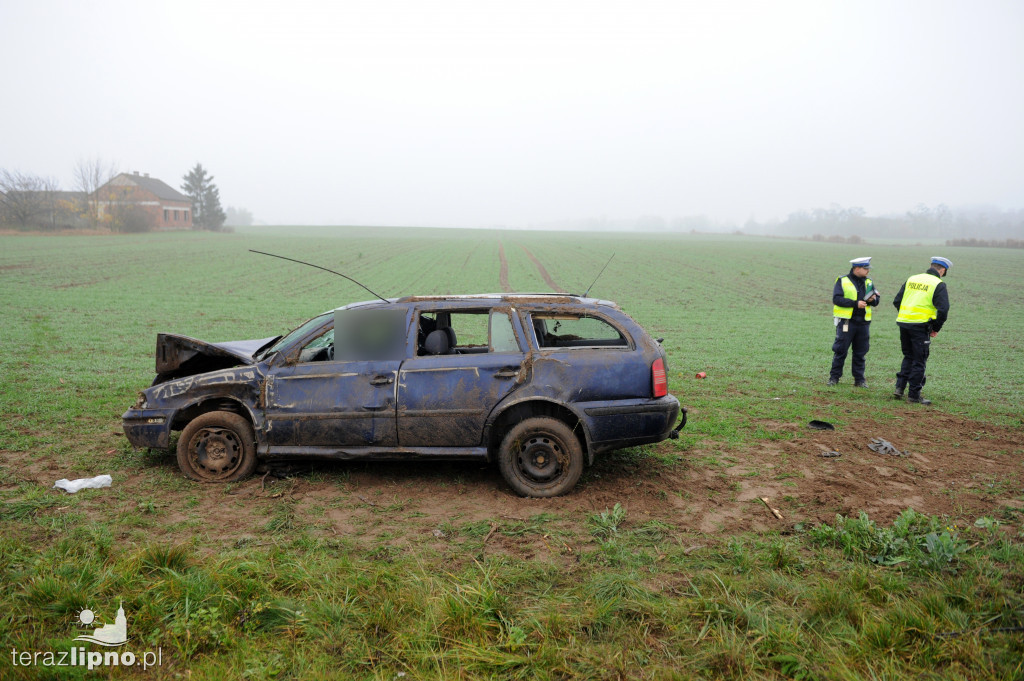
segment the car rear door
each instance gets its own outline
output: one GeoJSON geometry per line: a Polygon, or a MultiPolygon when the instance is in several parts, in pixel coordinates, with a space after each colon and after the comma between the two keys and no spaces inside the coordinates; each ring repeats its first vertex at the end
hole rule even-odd
{"type": "Polygon", "coordinates": [[[465,447],[481,445],[484,422],[495,406],[525,380],[524,334],[516,316],[508,309],[469,310],[425,308],[419,311],[420,328],[450,323],[456,335],[456,345],[441,355],[418,354],[404,363],[400,369],[397,390],[398,409],[397,413],[398,439],[401,446],[465,447]],[[481,332],[479,323],[469,330],[461,324],[474,314],[486,320],[486,330],[481,332]],[[435,321],[428,325],[422,320],[432,315],[435,321]]]}

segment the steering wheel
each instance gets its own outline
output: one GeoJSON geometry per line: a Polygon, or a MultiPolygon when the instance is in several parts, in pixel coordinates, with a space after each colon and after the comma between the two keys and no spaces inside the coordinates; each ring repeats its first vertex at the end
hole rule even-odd
{"type": "Polygon", "coordinates": [[[334,345],[332,342],[326,349],[327,361],[333,361],[334,357],[334,345]]]}

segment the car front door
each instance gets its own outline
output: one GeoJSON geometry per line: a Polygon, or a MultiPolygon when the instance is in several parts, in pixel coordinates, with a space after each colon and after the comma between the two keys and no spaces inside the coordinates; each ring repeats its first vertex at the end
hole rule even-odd
{"type": "MultiPolygon", "coordinates": [[[[384,326],[402,335],[389,347],[376,336],[373,350],[382,350],[380,357],[357,346],[361,340],[357,337],[353,348],[352,333],[342,332],[336,339],[334,326],[304,344],[300,350],[280,366],[272,367],[268,373],[265,391],[266,439],[268,445],[282,452],[290,448],[359,447],[392,447],[398,444],[395,415],[396,409],[396,381],[405,351],[406,331],[403,310],[386,310],[391,317],[384,326]]],[[[366,334],[375,322],[365,312],[356,322],[346,325],[358,334],[366,334]]],[[[335,321],[345,319],[340,310],[335,321]]]]}

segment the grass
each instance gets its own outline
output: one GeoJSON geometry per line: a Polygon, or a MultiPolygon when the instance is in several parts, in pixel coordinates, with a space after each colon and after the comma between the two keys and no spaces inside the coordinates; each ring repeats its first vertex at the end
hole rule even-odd
{"type": "MultiPolygon", "coordinates": [[[[161,668],[120,670],[128,678],[502,678],[754,678],[773,679],[1022,678],[1024,611],[1024,515],[1013,499],[985,516],[953,519],[906,512],[890,524],[855,514],[817,525],[733,537],[690,530],[684,514],[647,517],[614,498],[599,497],[601,482],[628,465],[656,471],[693,467],[715,477],[735,465],[737,449],[789,438],[812,417],[842,425],[866,418],[897,423],[907,413],[883,391],[900,359],[893,309],[881,306],[874,326],[867,378],[880,389],[864,394],[823,386],[831,356],[830,283],[851,255],[841,245],[698,235],[595,235],[464,231],[255,228],[235,235],[155,234],[112,237],[0,237],[0,500],[0,640],[17,650],[67,649],[82,628],[75,619],[88,606],[106,623],[123,600],[136,650],[163,648],[161,668]],[[278,483],[226,486],[213,495],[180,478],[172,460],[158,453],[132,451],[118,434],[120,415],[152,376],[154,334],[164,330],[215,341],[276,335],[327,309],[369,296],[341,279],[246,252],[252,247],[337,268],[387,295],[499,291],[498,242],[509,260],[510,284],[519,291],[548,289],[520,244],[541,260],[562,288],[582,292],[611,252],[617,253],[591,294],[614,300],[663,342],[670,359],[670,388],[691,409],[691,423],[674,444],[628,450],[587,470],[580,485],[595,505],[574,514],[543,503],[513,517],[497,504],[480,517],[445,512],[425,537],[409,526],[438,515],[410,502],[403,486],[438,475],[425,466],[369,496],[360,491],[358,464],[278,483]],[[38,482],[110,471],[133,484],[65,496],[38,482]],[[302,485],[330,487],[331,501],[306,502],[302,485]],[[342,532],[325,517],[359,508],[342,532]],[[251,514],[252,536],[240,533],[238,514],[251,514]]],[[[929,363],[928,391],[949,419],[978,421],[980,428],[1020,428],[1024,367],[1019,360],[1024,302],[990,298],[1021,269],[1024,253],[983,249],[944,249],[958,265],[948,280],[954,309],[929,363]]],[[[931,251],[896,245],[876,249],[873,280],[891,298],[905,276],[920,270],[931,251]]],[[[956,495],[1003,499],[1014,494],[1013,481],[982,476],[956,495]]],[[[658,501],[710,496],[721,500],[741,490],[724,485],[664,490],[658,501]]],[[[791,482],[804,474],[785,466],[747,468],[748,478],[791,482]]],[[[0,660],[2,678],[46,678],[46,670],[13,666],[0,660]]],[[[445,488],[453,495],[475,482],[468,468],[445,488]]],[[[991,455],[1019,458],[1024,449],[1018,439],[991,455]]]]}
{"type": "MultiPolygon", "coordinates": [[[[925,531],[935,519],[912,517],[882,528],[865,517],[839,520],[804,536],[736,538],[724,545],[691,552],[676,542],[662,542],[652,554],[650,527],[621,528],[564,566],[499,557],[469,558],[452,545],[442,569],[422,555],[369,556],[350,551],[344,542],[301,530],[264,548],[226,549],[217,556],[205,555],[200,547],[150,545],[138,550],[105,550],[94,534],[79,530],[49,546],[28,547],[21,536],[0,539],[0,569],[9,588],[3,628],[6,643],[20,650],[57,645],[76,631],[70,620],[88,604],[123,602],[141,646],[162,646],[167,665],[157,676],[187,669],[201,676],[248,674],[250,678],[394,677],[404,671],[409,677],[590,678],[659,678],[666,675],[725,678],[865,678],[883,671],[901,678],[921,675],[1015,678],[1020,670],[1020,636],[1009,630],[1024,620],[1024,598],[1019,590],[1024,548],[992,528],[963,528],[959,541],[970,548],[935,562],[920,560],[883,568],[874,558],[879,534],[925,531]]],[[[932,548],[911,542],[912,555],[932,556],[932,548]]]]}

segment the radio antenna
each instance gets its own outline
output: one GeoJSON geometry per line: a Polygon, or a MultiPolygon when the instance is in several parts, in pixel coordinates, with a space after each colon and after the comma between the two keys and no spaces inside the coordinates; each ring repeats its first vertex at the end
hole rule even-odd
{"type": "Polygon", "coordinates": [[[349,276],[343,274],[327,268],[307,262],[283,256],[260,251],[252,249],[248,251],[255,253],[277,258],[305,265],[331,273],[344,278],[356,284],[378,298],[387,303],[390,303],[390,301],[349,276]]]}
{"type": "Polygon", "coordinates": [[[614,257],[615,253],[613,253],[606,263],[602,268],[593,282],[583,295],[584,298],[588,297],[589,292],[600,277],[603,273],[605,269],[614,257]]]}

